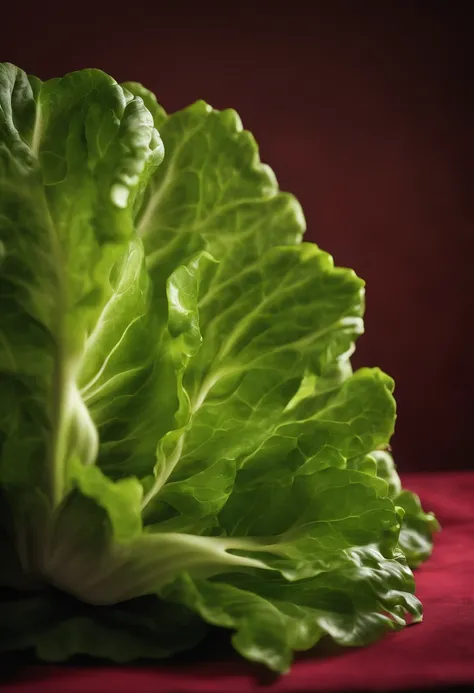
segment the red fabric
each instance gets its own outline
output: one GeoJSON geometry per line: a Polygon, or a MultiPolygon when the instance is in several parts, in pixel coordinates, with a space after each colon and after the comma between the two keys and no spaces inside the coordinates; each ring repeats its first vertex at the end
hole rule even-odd
{"type": "Polygon", "coordinates": [[[30,669],[1,689],[5,693],[128,693],[154,693],[158,691],[169,693],[250,693],[267,690],[282,693],[354,691],[387,691],[423,689],[446,685],[474,685],[474,473],[405,474],[403,484],[421,495],[425,507],[434,511],[443,525],[443,530],[437,537],[433,557],[417,573],[418,595],[425,605],[425,622],[388,637],[378,644],[359,650],[346,650],[341,654],[324,658],[309,655],[295,663],[290,674],[275,680],[270,687],[264,686],[254,666],[242,660],[221,661],[176,666],[87,668],[47,666],[30,669]]]}

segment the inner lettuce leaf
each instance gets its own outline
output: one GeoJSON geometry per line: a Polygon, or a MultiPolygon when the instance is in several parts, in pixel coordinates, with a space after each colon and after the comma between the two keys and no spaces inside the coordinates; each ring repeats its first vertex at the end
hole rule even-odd
{"type": "Polygon", "coordinates": [[[210,625],[232,629],[234,646],[243,656],[283,673],[289,669],[294,651],[309,649],[327,635],[341,645],[361,646],[423,617],[411,570],[429,556],[438,523],[401,484],[387,447],[395,425],[394,382],[377,368],[352,371],[350,358],[363,327],[364,284],[351,270],[335,267],[330,255],[302,239],[306,225],[296,198],[280,191],[272,171],[260,162],[256,143],[233,110],[217,111],[202,101],[168,116],[152,94],[136,83],[119,84],[99,70],[85,70],[42,83],[11,64],[0,64],[0,550],[2,557],[0,628],[0,651],[33,649],[39,658],[57,662],[81,653],[122,662],[147,657],[161,658],[197,645],[210,625]]]}

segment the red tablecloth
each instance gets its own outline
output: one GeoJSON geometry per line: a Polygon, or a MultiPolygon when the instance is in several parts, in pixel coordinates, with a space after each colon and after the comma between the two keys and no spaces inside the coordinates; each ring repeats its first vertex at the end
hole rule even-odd
{"type": "Polygon", "coordinates": [[[474,691],[474,473],[445,473],[441,474],[412,474],[403,476],[404,485],[420,495],[426,508],[434,511],[443,525],[443,531],[437,536],[434,554],[427,564],[417,571],[418,595],[424,603],[425,616],[423,623],[405,629],[368,648],[357,650],[346,650],[341,654],[325,658],[309,656],[295,663],[290,674],[277,679],[269,686],[264,684],[252,665],[240,659],[171,666],[82,668],[62,666],[47,666],[30,669],[0,688],[3,693],[182,693],[247,693],[269,690],[279,693],[354,691],[388,691],[426,689],[449,685],[471,685],[474,691]]]}

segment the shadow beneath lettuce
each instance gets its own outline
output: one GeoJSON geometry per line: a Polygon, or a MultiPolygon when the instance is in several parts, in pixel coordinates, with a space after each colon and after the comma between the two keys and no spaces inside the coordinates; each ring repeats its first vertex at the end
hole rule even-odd
{"type": "MultiPolygon", "coordinates": [[[[176,609],[152,596],[131,600],[120,605],[106,606],[92,606],[51,588],[35,593],[22,593],[12,590],[0,590],[0,678],[2,682],[28,682],[53,681],[58,674],[78,669],[133,670],[176,671],[182,676],[188,674],[195,678],[222,678],[225,684],[226,677],[251,677],[257,686],[271,686],[280,676],[261,665],[245,660],[233,649],[231,641],[232,631],[206,626],[198,616],[184,608],[177,617],[176,609]],[[110,659],[76,654],[63,662],[41,662],[36,656],[31,644],[40,640],[42,632],[64,627],[68,620],[73,624],[77,618],[87,622],[101,634],[107,631],[119,647],[126,647],[129,636],[131,645],[152,640],[179,651],[165,658],[139,658],[133,661],[114,662],[110,659]],[[187,643],[183,643],[183,633],[188,635],[187,643]]],[[[337,645],[331,638],[325,637],[311,650],[295,654],[295,662],[307,660],[314,661],[351,655],[356,650],[337,645]]]]}
{"type": "MultiPolygon", "coordinates": [[[[176,605],[170,606],[154,597],[142,597],[120,605],[106,606],[91,606],[61,592],[49,588],[35,593],[27,593],[4,589],[0,591],[0,681],[31,681],[46,680],[59,671],[81,668],[91,669],[102,668],[150,669],[179,670],[182,675],[188,669],[193,676],[250,676],[261,685],[270,684],[280,676],[264,666],[245,660],[233,648],[231,642],[232,631],[205,625],[199,617],[185,608],[176,613],[176,605]],[[136,645],[138,640],[161,642],[172,650],[180,650],[166,657],[142,657],[132,661],[114,662],[109,659],[76,654],[65,661],[39,661],[31,645],[44,637],[43,632],[67,632],[67,624],[78,620],[90,623],[91,627],[118,640],[121,633],[121,642],[116,646],[126,647],[128,637],[133,638],[129,646],[136,645]],[[183,633],[188,633],[188,642],[183,642],[183,633]]],[[[297,654],[295,659],[319,659],[344,655],[345,649],[337,645],[329,638],[324,638],[312,651],[297,654]]]]}

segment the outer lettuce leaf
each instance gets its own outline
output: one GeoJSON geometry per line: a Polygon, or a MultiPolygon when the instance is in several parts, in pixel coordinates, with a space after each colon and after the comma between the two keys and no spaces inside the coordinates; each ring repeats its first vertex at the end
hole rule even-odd
{"type": "Polygon", "coordinates": [[[156,165],[163,156],[162,144],[142,100],[125,93],[114,80],[100,71],[88,70],[42,84],[9,64],[0,66],[0,127],[2,138],[0,153],[0,242],[4,256],[0,267],[1,325],[0,375],[2,390],[0,409],[0,478],[14,513],[23,560],[41,561],[39,546],[44,543],[49,513],[60,504],[67,489],[70,465],[75,461],[88,465],[96,461],[99,443],[96,428],[79,390],[78,379],[87,351],[88,340],[103,318],[103,311],[114,291],[108,280],[129,243],[137,244],[133,236],[133,196],[140,177],[152,172],[147,166],[151,158],[156,165]]]}
{"type": "MultiPolygon", "coordinates": [[[[207,313],[201,301],[196,303],[195,313],[199,312],[199,329],[203,344],[184,367],[181,398],[186,402],[186,411],[181,411],[180,430],[168,433],[160,443],[155,483],[145,500],[146,504],[159,492],[160,500],[186,513],[214,513],[223,505],[232,486],[234,475],[243,458],[263,443],[293,397],[309,364],[318,364],[321,373],[330,355],[345,354],[351,347],[352,341],[361,328],[361,283],[350,271],[334,269],[330,257],[307,243],[299,246],[276,248],[267,253],[253,279],[236,280],[227,293],[220,291],[220,309],[207,313]],[[221,483],[213,503],[209,492],[220,479],[221,483]],[[208,489],[203,497],[195,494],[198,487],[208,489]],[[281,277],[276,286],[273,276],[281,277]]],[[[207,263],[202,273],[202,262],[189,265],[184,275],[200,273],[196,286],[206,283],[205,273],[215,271],[216,263],[207,263]]],[[[170,316],[174,309],[170,301],[170,316]]]]}
{"type": "Polygon", "coordinates": [[[40,85],[35,79],[32,86],[24,73],[8,64],[0,68],[2,103],[2,141],[0,176],[2,214],[0,231],[4,257],[1,269],[2,327],[1,373],[5,383],[9,411],[2,411],[2,480],[15,484],[32,484],[31,471],[37,470],[36,482],[44,488],[53,505],[57,505],[63,492],[68,461],[76,455],[85,464],[94,462],[97,454],[97,433],[78,389],[77,378],[89,336],[97,325],[110,292],[106,278],[133,235],[131,208],[134,187],[151,156],[159,160],[163,150],[150,116],[140,99],[129,98],[113,80],[99,71],[85,71],[40,85]],[[31,462],[35,457],[41,464],[31,462]]]}
{"type": "Polygon", "coordinates": [[[287,672],[291,666],[293,650],[309,650],[324,636],[330,635],[335,642],[347,646],[360,646],[369,644],[390,630],[398,630],[406,624],[401,616],[406,609],[416,621],[421,620],[420,602],[410,594],[414,588],[410,569],[394,560],[387,560],[375,550],[357,555],[353,564],[320,574],[316,577],[290,584],[280,579],[262,579],[257,576],[226,576],[225,580],[193,580],[186,576],[177,581],[169,592],[167,597],[188,605],[200,613],[205,620],[213,624],[230,628],[236,632],[231,638],[235,648],[246,658],[266,665],[277,672],[287,672]]]}
{"type": "Polygon", "coordinates": [[[199,251],[206,250],[219,260],[219,273],[225,281],[242,269],[255,263],[265,250],[274,246],[299,243],[306,226],[300,206],[293,196],[280,192],[273,171],[259,161],[257,146],[251,134],[243,129],[239,116],[233,110],[217,111],[202,101],[168,117],[151,94],[138,85],[127,83],[126,87],[146,100],[168,152],[164,162],[152,177],[141,205],[136,212],[137,231],[144,241],[148,267],[156,284],[164,291],[166,280],[177,267],[199,251]]]}

